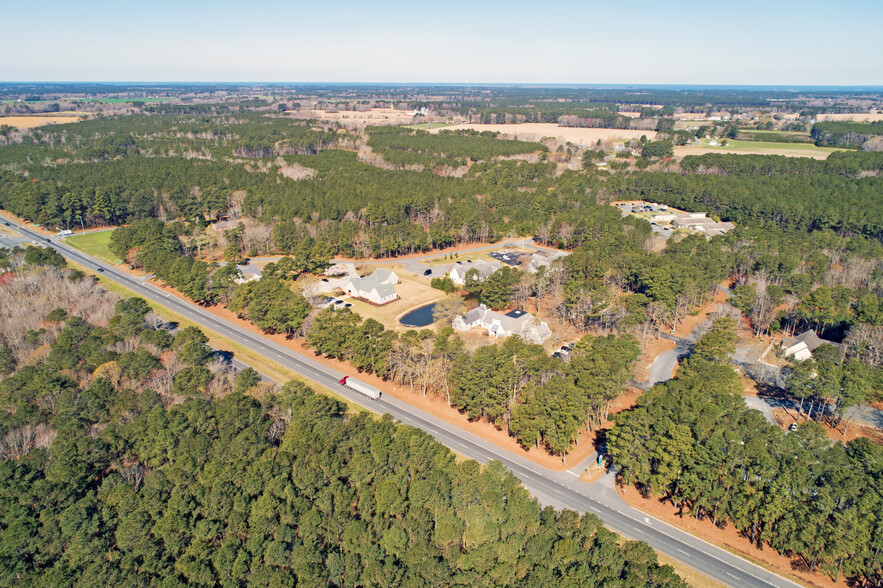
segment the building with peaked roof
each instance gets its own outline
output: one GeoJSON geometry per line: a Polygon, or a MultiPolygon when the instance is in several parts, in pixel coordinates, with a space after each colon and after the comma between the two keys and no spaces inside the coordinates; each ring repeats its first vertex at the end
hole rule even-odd
{"type": "Polygon", "coordinates": [[[546,322],[540,322],[531,314],[521,310],[514,310],[504,314],[492,311],[483,304],[463,315],[455,318],[452,325],[455,330],[464,331],[477,327],[487,329],[489,335],[496,338],[514,336],[518,336],[530,343],[541,344],[550,338],[551,332],[546,322]]]}
{"type": "Polygon", "coordinates": [[[374,304],[381,305],[391,302],[399,298],[398,294],[395,289],[394,284],[398,283],[398,277],[395,273],[388,269],[380,268],[369,276],[353,278],[348,282],[345,288],[346,293],[354,297],[363,299],[374,304]]]}
{"type": "Polygon", "coordinates": [[[834,342],[822,339],[813,330],[809,330],[796,337],[786,338],[782,341],[783,353],[783,357],[792,357],[796,360],[803,361],[812,357],[812,353],[820,346],[824,344],[838,345],[834,342]]]}
{"type": "Polygon", "coordinates": [[[531,255],[526,269],[529,273],[536,274],[540,267],[547,267],[554,261],[568,255],[568,253],[562,251],[544,252],[539,251],[532,254],[531,255]]]}
{"type": "Polygon", "coordinates": [[[262,277],[262,273],[261,268],[251,263],[243,266],[238,266],[240,276],[233,281],[238,284],[242,284],[253,281],[258,280],[262,277]]]}
{"type": "Polygon", "coordinates": [[[464,285],[466,281],[465,278],[467,272],[472,269],[478,270],[478,280],[482,281],[502,267],[501,263],[495,260],[490,262],[479,259],[474,261],[467,261],[455,263],[449,272],[450,279],[457,285],[464,285]]]}

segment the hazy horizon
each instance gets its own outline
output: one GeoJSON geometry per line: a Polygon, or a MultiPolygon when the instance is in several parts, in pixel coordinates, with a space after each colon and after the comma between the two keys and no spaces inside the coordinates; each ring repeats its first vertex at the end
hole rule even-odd
{"type": "Polygon", "coordinates": [[[10,4],[4,8],[5,33],[0,40],[0,79],[38,81],[104,80],[110,82],[149,80],[192,83],[234,79],[241,83],[325,80],[317,83],[374,83],[378,80],[395,80],[403,84],[520,84],[615,84],[643,84],[799,86],[866,86],[883,84],[883,3],[847,0],[836,7],[818,0],[770,2],[755,0],[709,4],[691,0],[680,0],[665,6],[640,0],[626,7],[557,0],[528,10],[495,0],[476,6],[461,0],[433,7],[396,1],[379,7],[346,0],[330,8],[271,0],[249,3],[156,0],[152,5],[85,0],[73,12],[68,3],[57,0],[10,4]]]}

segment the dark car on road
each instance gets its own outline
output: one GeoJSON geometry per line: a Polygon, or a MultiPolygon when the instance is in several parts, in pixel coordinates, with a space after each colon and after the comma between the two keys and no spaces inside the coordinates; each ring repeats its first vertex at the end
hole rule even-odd
{"type": "Polygon", "coordinates": [[[423,273],[424,276],[427,276],[432,274],[432,269],[426,269],[423,273]]]}

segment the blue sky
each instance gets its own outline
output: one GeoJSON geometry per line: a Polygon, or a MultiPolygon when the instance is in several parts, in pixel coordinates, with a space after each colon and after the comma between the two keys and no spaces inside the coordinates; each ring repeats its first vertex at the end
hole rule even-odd
{"type": "Polygon", "coordinates": [[[269,81],[292,82],[752,84],[769,85],[883,85],[883,0],[843,0],[836,2],[778,0],[630,1],[467,2],[456,0],[447,3],[318,1],[143,0],[139,2],[98,0],[4,0],[0,9],[0,81],[269,81]]]}

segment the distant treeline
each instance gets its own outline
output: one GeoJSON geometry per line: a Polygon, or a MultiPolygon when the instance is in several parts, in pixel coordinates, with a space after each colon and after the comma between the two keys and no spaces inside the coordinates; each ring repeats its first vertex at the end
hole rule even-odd
{"type": "Polygon", "coordinates": [[[759,141],[785,143],[814,143],[813,138],[806,134],[787,132],[782,132],[740,129],[736,138],[742,140],[759,141]]]}
{"type": "Polygon", "coordinates": [[[693,155],[684,157],[681,162],[681,168],[690,173],[704,173],[709,174],[753,176],[804,174],[831,174],[849,177],[859,177],[864,171],[878,173],[883,169],[883,152],[868,152],[850,151],[832,153],[825,160],[803,157],[790,157],[777,155],[727,154],[710,153],[697,156],[693,155]]]}
{"type": "Polygon", "coordinates": [[[860,234],[876,239],[883,238],[883,209],[879,204],[883,186],[883,177],[854,178],[831,174],[830,169],[859,169],[864,166],[879,166],[878,160],[871,156],[866,160],[835,160],[831,163],[776,159],[777,164],[770,165],[756,156],[739,156],[731,160],[724,158],[691,159],[686,166],[698,171],[703,162],[710,167],[721,165],[735,171],[733,176],[703,175],[680,175],[668,173],[643,173],[613,176],[606,184],[606,189],[618,199],[640,199],[659,202],[692,211],[705,211],[740,224],[765,225],[809,231],[829,229],[846,234],[860,234]],[[769,174],[771,169],[808,170],[805,174],[755,175],[750,168],[756,163],[769,174]]]}
{"type": "Polygon", "coordinates": [[[859,122],[834,121],[817,123],[812,127],[811,135],[816,145],[825,146],[851,148],[859,148],[871,138],[883,135],[883,121],[873,122],[859,122]]]}
{"type": "Polygon", "coordinates": [[[421,165],[428,169],[433,169],[439,166],[448,166],[457,167],[469,161],[490,160],[496,157],[549,151],[547,147],[539,143],[511,140],[504,141],[499,139],[497,133],[468,130],[454,131],[441,130],[437,134],[401,127],[367,127],[368,144],[374,152],[380,154],[390,164],[397,166],[421,165]]]}
{"type": "MultiPolygon", "coordinates": [[[[470,116],[473,121],[483,124],[506,123],[552,123],[573,127],[608,128],[625,128],[654,129],[657,123],[656,119],[648,120],[620,115],[614,110],[597,109],[564,104],[539,104],[534,106],[488,107],[460,109],[456,111],[470,116]]],[[[641,113],[651,116],[657,115],[650,109],[646,109],[641,113]]]]}

